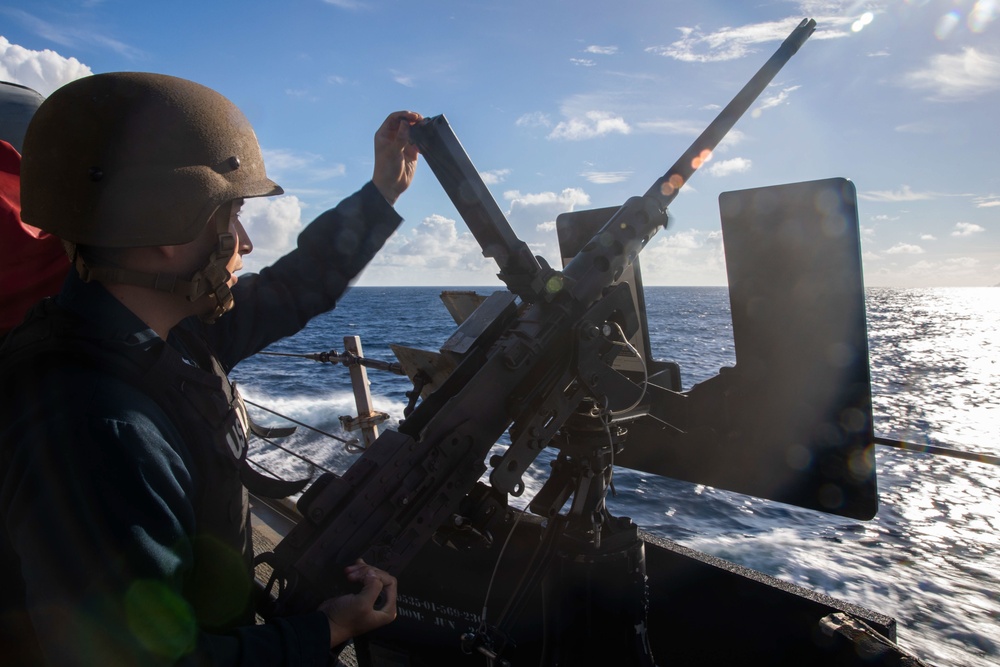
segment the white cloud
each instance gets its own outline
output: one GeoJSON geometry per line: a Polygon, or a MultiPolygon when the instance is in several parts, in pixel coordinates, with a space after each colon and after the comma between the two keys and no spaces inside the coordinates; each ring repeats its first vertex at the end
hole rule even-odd
{"type": "Polygon", "coordinates": [[[552,220],[541,223],[536,227],[536,231],[546,233],[550,233],[555,232],[557,228],[557,224],[555,220],[552,220]]]}
{"type": "Polygon", "coordinates": [[[588,181],[597,184],[611,184],[625,181],[633,172],[628,171],[608,172],[602,172],[590,171],[580,174],[588,181]]]}
{"type": "Polygon", "coordinates": [[[590,198],[588,194],[577,188],[567,188],[558,193],[552,191],[530,194],[524,194],[517,190],[504,192],[504,198],[510,200],[510,211],[520,207],[557,205],[564,208],[562,210],[572,210],[577,206],[585,206],[590,204],[590,198]]]}
{"type": "Polygon", "coordinates": [[[500,169],[483,172],[480,172],[480,176],[485,184],[492,185],[502,183],[511,172],[511,169],[500,169]]]}
{"type": "Polygon", "coordinates": [[[469,231],[458,232],[455,220],[434,213],[422,220],[417,227],[405,233],[401,231],[393,235],[371,262],[371,267],[378,267],[378,281],[384,284],[483,284],[495,282],[496,265],[492,259],[485,258],[479,245],[469,231]]]}
{"type": "Polygon", "coordinates": [[[923,234],[918,238],[922,241],[928,241],[928,242],[937,240],[935,236],[931,234],[923,234]]]}
{"type": "Polygon", "coordinates": [[[944,261],[945,265],[954,269],[969,269],[977,267],[980,263],[978,259],[971,257],[958,257],[954,258],[949,258],[944,261]]]}
{"type": "Polygon", "coordinates": [[[318,101],[319,99],[309,88],[286,88],[284,92],[288,97],[311,101],[318,101]]]}
{"type": "Polygon", "coordinates": [[[91,49],[97,47],[113,51],[122,57],[132,60],[142,56],[143,52],[136,48],[104,33],[103,26],[95,25],[83,18],[76,17],[60,24],[48,22],[26,11],[7,7],[0,7],[0,11],[22,24],[30,31],[44,40],[57,44],[62,47],[79,48],[84,45],[91,49]]]}
{"type": "Polygon", "coordinates": [[[629,134],[631,129],[624,119],[608,112],[596,111],[588,111],[582,119],[578,117],[558,123],[547,138],[551,139],[580,140],[593,138],[613,133],[629,134]]]}
{"type": "Polygon", "coordinates": [[[911,244],[900,243],[895,245],[886,251],[886,254],[896,255],[897,254],[923,254],[925,251],[919,246],[911,244]]]}
{"type": "Polygon", "coordinates": [[[344,176],[346,173],[346,165],[339,164],[333,164],[315,167],[311,169],[303,180],[310,182],[315,182],[324,181],[344,176]]]}
{"type": "Polygon", "coordinates": [[[42,95],[47,96],[66,83],[92,74],[92,70],[75,58],[66,58],[51,50],[35,51],[11,43],[4,37],[0,35],[0,78],[29,87],[42,95]]]}
{"type": "Polygon", "coordinates": [[[641,130],[649,132],[673,135],[679,135],[698,136],[705,128],[705,124],[700,122],[683,120],[656,120],[636,123],[636,127],[641,130]]]}
{"type": "Polygon", "coordinates": [[[973,201],[978,208],[985,208],[1000,207],[1000,196],[992,195],[974,198],[973,201]]]}
{"type": "Polygon", "coordinates": [[[686,230],[670,234],[664,234],[653,238],[639,258],[645,285],[726,285],[725,259],[721,231],[706,232],[697,230],[686,230]]]}
{"type": "MultiPolygon", "coordinates": [[[[964,286],[984,285],[995,283],[987,277],[991,272],[981,270],[982,261],[974,257],[954,257],[942,261],[923,258],[910,264],[894,263],[871,274],[875,284],[886,285],[896,285],[906,287],[964,286]]],[[[866,270],[866,278],[870,274],[866,270]]],[[[896,258],[897,262],[902,258],[896,258]]]]}
{"type": "Polygon", "coordinates": [[[322,156],[317,154],[304,152],[297,152],[285,149],[262,149],[266,168],[270,177],[279,182],[290,173],[295,174],[296,180],[304,182],[314,183],[346,175],[346,166],[339,163],[327,164],[322,156]]]}
{"type": "Polygon", "coordinates": [[[938,101],[965,101],[989,92],[1000,90],[1000,57],[987,54],[973,47],[966,47],[958,54],[939,54],[931,57],[924,68],[907,73],[903,76],[901,83],[910,88],[928,93],[928,99],[938,101]]]}
{"type": "Polygon", "coordinates": [[[927,200],[932,199],[933,195],[929,193],[923,193],[913,192],[909,185],[903,185],[901,190],[897,191],[871,191],[859,194],[860,198],[871,201],[890,202],[897,202],[927,200]]]}
{"type": "Polygon", "coordinates": [[[722,153],[726,152],[735,146],[741,143],[745,140],[746,136],[744,132],[738,129],[734,128],[727,133],[716,148],[714,152],[717,153],[722,153]]]}
{"type": "MultiPolygon", "coordinates": [[[[758,52],[757,46],[762,44],[783,41],[800,22],[801,18],[791,17],[785,20],[766,22],[736,27],[725,27],[715,32],[705,33],[698,28],[684,27],[678,28],[681,34],[680,39],[666,46],[657,46],[646,48],[647,52],[686,62],[715,62],[737,59],[758,52]]],[[[829,21],[826,25],[833,25],[836,21],[829,21]]]]}
{"type": "Polygon", "coordinates": [[[285,149],[265,149],[261,149],[264,157],[265,165],[269,168],[277,170],[293,170],[304,169],[313,163],[321,157],[315,154],[298,153],[285,149]]]}
{"type": "Polygon", "coordinates": [[[972,236],[972,235],[986,231],[982,226],[973,223],[963,222],[957,222],[955,229],[951,234],[952,236],[961,237],[972,236]]]}
{"type": "Polygon", "coordinates": [[[705,168],[706,173],[718,177],[722,177],[737,173],[744,173],[750,170],[752,166],[752,160],[737,157],[719,162],[711,162],[705,168]]]}
{"type": "Polygon", "coordinates": [[[406,87],[415,87],[414,79],[412,75],[408,75],[396,70],[390,70],[393,81],[406,87]]]}
{"type": "Polygon", "coordinates": [[[765,110],[779,106],[787,101],[791,93],[800,88],[800,86],[792,86],[783,89],[776,94],[770,95],[762,99],[761,101],[751,113],[751,117],[758,118],[765,110]]]}
{"type": "Polygon", "coordinates": [[[514,124],[519,127],[551,127],[552,123],[548,116],[541,112],[532,112],[521,115],[514,124]]]}
{"type": "Polygon", "coordinates": [[[245,201],[240,215],[240,219],[254,245],[254,251],[244,258],[245,271],[258,271],[288,252],[295,246],[296,238],[303,227],[302,218],[303,203],[294,195],[268,198],[250,198],[245,201]]]}
{"type": "Polygon", "coordinates": [[[367,4],[356,0],[323,0],[323,2],[330,5],[341,9],[350,10],[359,10],[368,8],[367,4]]]}
{"type": "Polygon", "coordinates": [[[534,254],[544,256],[552,266],[560,265],[554,221],[560,214],[591,206],[590,196],[580,188],[566,188],[559,192],[550,191],[533,193],[526,193],[516,190],[510,190],[503,193],[503,197],[510,204],[505,214],[511,226],[519,236],[533,248],[534,254]]]}
{"type": "Polygon", "coordinates": [[[579,66],[592,67],[596,65],[595,61],[589,59],[571,58],[570,61],[572,63],[579,66]]]}
{"type": "Polygon", "coordinates": [[[920,122],[914,122],[901,125],[894,128],[895,131],[904,133],[921,134],[929,134],[933,132],[935,128],[930,123],[920,122]]]}
{"type": "MultiPolygon", "coordinates": [[[[704,131],[710,121],[672,120],[661,119],[657,120],[641,121],[634,124],[637,131],[658,134],[697,137],[704,131]]],[[[728,132],[715,149],[714,153],[725,153],[746,139],[746,134],[738,128],[733,128],[728,132]]]]}
{"type": "Polygon", "coordinates": [[[591,45],[586,48],[584,52],[602,55],[612,55],[616,54],[618,50],[618,46],[605,46],[591,45]]]}
{"type": "Polygon", "coordinates": [[[395,251],[398,255],[414,257],[423,257],[422,261],[434,264],[453,264],[455,256],[461,254],[461,242],[471,243],[477,249],[479,248],[468,232],[459,233],[456,227],[456,221],[437,214],[432,214],[424,219],[417,228],[407,235],[398,235],[395,251]]]}

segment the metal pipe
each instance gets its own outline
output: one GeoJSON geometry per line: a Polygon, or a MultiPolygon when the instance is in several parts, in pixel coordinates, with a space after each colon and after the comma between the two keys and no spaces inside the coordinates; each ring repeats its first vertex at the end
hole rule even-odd
{"type": "Polygon", "coordinates": [[[967,452],[950,448],[930,445],[922,445],[876,436],[873,442],[878,445],[893,447],[901,450],[940,455],[994,465],[1000,465],[1000,456],[996,456],[973,452],[967,452]]]}

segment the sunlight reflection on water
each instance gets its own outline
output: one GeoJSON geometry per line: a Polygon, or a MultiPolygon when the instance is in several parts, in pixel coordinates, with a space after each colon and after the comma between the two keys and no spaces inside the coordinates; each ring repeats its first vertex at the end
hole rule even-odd
{"type": "Polygon", "coordinates": [[[995,389],[1000,382],[1000,290],[994,288],[940,288],[913,290],[868,290],[868,313],[876,433],[923,444],[937,442],[964,450],[1000,454],[1000,400],[995,389]]]}

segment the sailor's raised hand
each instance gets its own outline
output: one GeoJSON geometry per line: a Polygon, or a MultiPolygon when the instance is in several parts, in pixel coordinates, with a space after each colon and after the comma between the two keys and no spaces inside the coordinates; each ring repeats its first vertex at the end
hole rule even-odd
{"type": "Polygon", "coordinates": [[[400,195],[409,187],[415,172],[418,159],[418,150],[409,140],[409,127],[423,119],[419,113],[408,111],[397,111],[388,116],[374,136],[375,152],[375,163],[372,181],[390,204],[394,204],[400,195]]]}

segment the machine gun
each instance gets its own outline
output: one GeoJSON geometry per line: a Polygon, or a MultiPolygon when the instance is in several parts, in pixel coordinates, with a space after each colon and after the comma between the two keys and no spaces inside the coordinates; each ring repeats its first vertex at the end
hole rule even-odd
{"type": "MultiPolygon", "coordinates": [[[[676,382],[665,388],[650,382],[651,367],[623,371],[618,356],[646,325],[629,278],[638,254],[668,221],[667,208],[682,187],[815,28],[814,20],[802,21],[768,61],[664,175],[642,196],[631,198],[618,210],[599,213],[602,223],[561,271],[551,268],[516,237],[443,116],[431,118],[412,128],[411,136],[487,255],[496,260],[509,291],[493,293],[445,345],[458,361],[454,371],[419,404],[396,431],[385,431],[342,476],[323,474],[298,501],[303,518],[264,560],[273,566],[278,587],[275,614],[315,609],[319,602],[344,590],[343,567],[358,558],[398,575],[441,527],[455,526],[455,515],[475,515],[484,526],[506,505],[506,496],[524,492],[523,473],[543,449],[556,442],[562,451],[550,480],[532,503],[532,511],[554,519],[570,547],[590,555],[591,564],[610,555],[629,564],[642,587],[641,545],[629,520],[611,520],[603,507],[608,471],[622,453],[627,423],[653,419],[657,428],[683,437],[701,424],[699,402],[680,392],[676,382]],[[476,483],[488,469],[483,460],[508,429],[511,443],[504,454],[491,458],[490,486],[476,483]],[[557,514],[571,495],[575,497],[568,518],[557,514]]],[[[729,388],[700,390],[699,395],[720,396],[729,388]]],[[[631,461],[640,470],[646,447],[631,461]]],[[[559,577],[579,577],[588,573],[563,572],[559,577]]]]}

